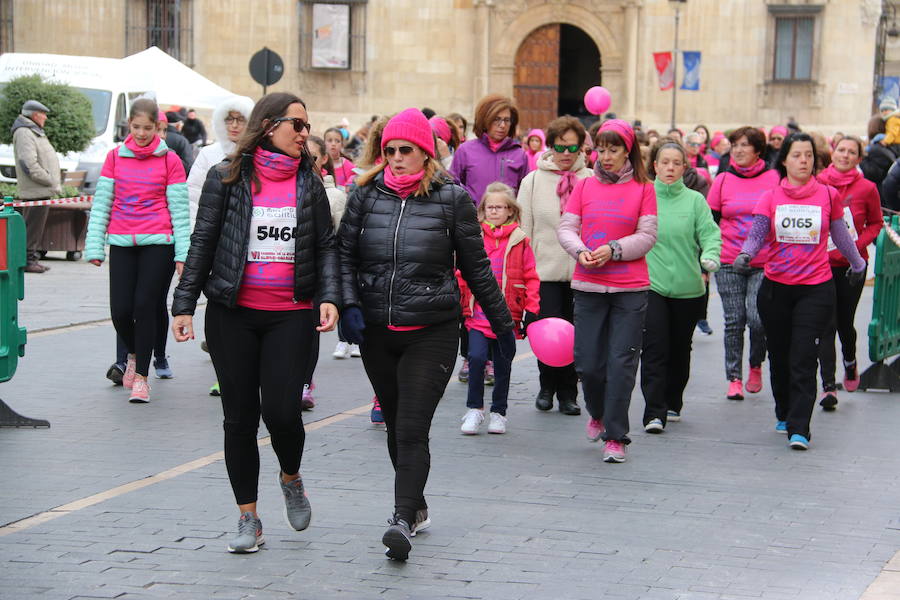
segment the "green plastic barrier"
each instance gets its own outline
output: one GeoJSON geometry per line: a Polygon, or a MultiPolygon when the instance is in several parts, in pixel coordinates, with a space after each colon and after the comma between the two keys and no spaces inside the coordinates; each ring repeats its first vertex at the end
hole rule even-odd
{"type": "Polygon", "coordinates": [[[900,218],[896,214],[892,217],[885,217],[885,227],[876,239],[875,274],[875,283],[872,318],[868,328],[869,344],[869,359],[874,362],[861,376],[859,389],[887,390],[893,392],[900,391],[900,374],[897,370],[898,361],[893,366],[885,365],[884,360],[900,353],[900,248],[888,235],[887,228],[891,228],[894,232],[900,232],[900,218]]]}
{"type": "MultiPolygon", "coordinates": [[[[19,358],[24,356],[26,341],[26,329],[18,325],[18,302],[24,298],[24,268],[26,264],[26,229],[23,217],[11,207],[12,198],[6,196],[0,216],[0,383],[10,380],[16,372],[19,358]]],[[[19,415],[0,399],[0,427],[49,427],[47,420],[33,419],[19,415]]]]}

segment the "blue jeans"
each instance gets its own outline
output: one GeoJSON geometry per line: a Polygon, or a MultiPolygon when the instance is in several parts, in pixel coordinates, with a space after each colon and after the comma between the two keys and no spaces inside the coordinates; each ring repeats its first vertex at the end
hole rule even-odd
{"type": "Polygon", "coordinates": [[[484,407],[484,372],[489,355],[489,348],[493,357],[495,381],[490,412],[496,412],[505,417],[506,413],[512,361],[512,357],[504,358],[501,354],[496,339],[487,338],[482,332],[471,328],[468,332],[468,352],[469,370],[467,408],[480,409],[484,407]]]}

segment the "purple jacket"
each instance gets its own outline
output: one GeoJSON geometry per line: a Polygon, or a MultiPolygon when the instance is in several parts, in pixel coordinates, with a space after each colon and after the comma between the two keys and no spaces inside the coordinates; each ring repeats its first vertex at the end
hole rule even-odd
{"type": "Polygon", "coordinates": [[[487,135],[483,134],[481,138],[467,141],[459,146],[454,155],[450,172],[469,193],[477,207],[489,183],[499,181],[508,185],[517,192],[521,181],[528,173],[528,158],[519,141],[509,137],[504,140],[497,152],[491,151],[487,141],[487,135]]]}

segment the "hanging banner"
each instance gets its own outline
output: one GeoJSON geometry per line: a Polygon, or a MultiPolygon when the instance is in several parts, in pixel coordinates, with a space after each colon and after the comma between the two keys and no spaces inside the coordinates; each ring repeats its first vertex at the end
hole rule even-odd
{"type": "Polygon", "coordinates": [[[311,66],[315,68],[336,69],[350,69],[350,8],[348,4],[337,4],[315,3],[312,8],[312,20],[313,32],[311,66]]]}
{"type": "Polygon", "coordinates": [[[700,89],[700,76],[701,52],[697,51],[682,51],[684,70],[683,82],[680,89],[685,90],[691,90],[696,91],[700,89]]]}
{"type": "Polygon", "coordinates": [[[674,88],[674,63],[672,59],[672,51],[667,52],[654,52],[653,55],[655,65],[658,75],[660,90],[668,90],[674,88]]]}

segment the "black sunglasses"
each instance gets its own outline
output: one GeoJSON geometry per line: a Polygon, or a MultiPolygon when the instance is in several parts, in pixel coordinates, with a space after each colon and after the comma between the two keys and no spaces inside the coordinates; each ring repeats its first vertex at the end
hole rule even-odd
{"type": "Polygon", "coordinates": [[[553,144],[553,150],[558,153],[563,153],[566,151],[573,154],[577,153],[580,149],[580,146],[576,144],[574,145],[567,145],[569,146],[558,144],[553,144]]]}
{"type": "Polygon", "coordinates": [[[405,156],[410,155],[413,151],[415,149],[411,146],[404,146],[396,147],[386,146],[384,150],[385,155],[389,157],[393,156],[397,152],[399,151],[401,155],[405,156]]]}
{"type": "Polygon", "coordinates": [[[305,129],[308,133],[311,129],[311,125],[299,118],[282,117],[273,120],[272,122],[275,124],[272,129],[279,123],[288,121],[292,122],[293,128],[295,132],[300,133],[305,129]]]}

